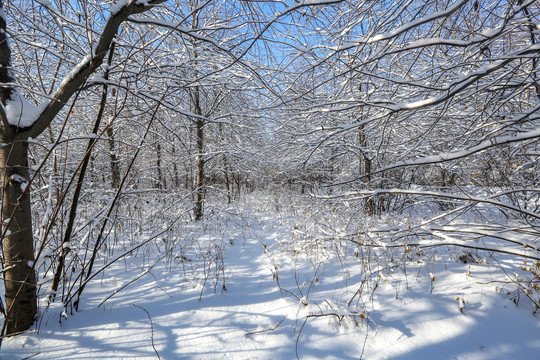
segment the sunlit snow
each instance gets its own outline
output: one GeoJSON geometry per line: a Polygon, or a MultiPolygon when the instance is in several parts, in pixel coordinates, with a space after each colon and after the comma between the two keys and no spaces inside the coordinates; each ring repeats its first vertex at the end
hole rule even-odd
{"type": "Polygon", "coordinates": [[[6,103],[5,107],[7,119],[9,124],[19,127],[24,128],[30,127],[37,119],[39,115],[42,108],[38,106],[32,104],[20,94],[16,92],[14,92],[11,97],[6,103]]]}

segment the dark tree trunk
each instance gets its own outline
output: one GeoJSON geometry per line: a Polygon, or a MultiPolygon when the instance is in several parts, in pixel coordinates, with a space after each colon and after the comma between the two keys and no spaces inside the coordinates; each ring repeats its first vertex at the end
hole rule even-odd
{"type": "MultiPolygon", "coordinates": [[[[361,175],[364,175],[364,182],[368,184],[371,182],[372,161],[365,149],[367,145],[367,141],[366,137],[363,124],[359,129],[359,141],[362,153],[360,159],[360,169],[361,175]]],[[[368,215],[373,215],[375,209],[374,202],[373,198],[368,198],[365,205],[365,209],[368,215]]]]}
{"type": "Polygon", "coordinates": [[[178,169],[176,161],[176,150],[174,144],[172,147],[173,160],[172,158],[173,170],[173,182],[176,190],[177,189],[178,189],[180,185],[180,181],[179,176],[178,169]]]}
{"type": "Polygon", "coordinates": [[[197,120],[196,125],[196,144],[197,154],[196,158],[197,170],[196,174],[195,195],[195,205],[194,212],[195,220],[197,221],[201,219],[203,215],[204,181],[204,158],[203,153],[204,143],[204,139],[203,137],[204,133],[203,129],[204,123],[202,120],[197,120]]]}
{"type": "Polygon", "coordinates": [[[166,189],[166,185],[165,180],[161,167],[162,160],[161,159],[161,144],[158,142],[160,141],[158,138],[156,145],[156,159],[157,179],[156,188],[161,189],[166,189]]]}
{"type": "Polygon", "coordinates": [[[3,224],[4,280],[7,317],[4,326],[5,333],[12,334],[28,329],[32,324],[37,313],[36,278],[34,267],[34,248],[31,211],[30,190],[25,188],[29,185],[28,152],[28,143],[24,141],[11,141],[0,146],[0,167],[2,187],[2,215],[1,219],[3,224]]]}
{"type": "MultiPolygon", "coordinates": [[[[0,152],[1,198],[2,204],[0,220],[2,225],[2,235],[1,239],[3,252],[3,270],[6,308],[6,318],[3,325],[1,335],[12,334],[28,329],[32,324],[37,313],[36,277],[34,267],[34,248],[31,209],[29,182],[28,155],[28,142],[19,140],[15,128],[8,124],[6,114],[1,110],[1,121],[2,126],[0,152]]],[[[4,17],[0,15],[0,82],[6,84],[14,82],[11,71],[11,51],[8,45],[7,34],[7,25],[4,17]]],[[[0,101],[5,105],[15,91],[11,86],[1,86],[0,91],[0,101]]],[[[0,0],[0,11],[3,11],[3,1],[0,0]]]]}
{"type": "Polygon", "coordinates": [[[227,197],[227,201],[230,206],[231,202],[231,187],[229,177],[229,173],[226,158],[225,156],[225,164],[223,172],[224,172],[224,178],[226,189],[227,197]]]}
{"type": "Polygon", "coordinates": [[[111,175],[111,185],[112,189],[117,189],[120,182],[120,173],[118,161],[116,154],[116,149],[114,137],[114,131],[111,124],[109,124],[106,129],[107,136],[109,140],[108,141],[109,147],[111,175]]]}
{"type": "MultiPolygon", "coordinates": [[[[195,196],[194,216],[196,221],[200,220],[203,215],[204,183],[204,152],[203,154],[204,146],[204,120],[201,118],[202,114],[200,94],[201,90],[197,84],[192,91],[192,97],[194,113],[199,116],[195,119],[196,131],[196,173],[195,196]]],[[[196,29],[198,26],[199,14],[199,10],[195,10],[193,16],[191,29],[196,29]]],[[[197,41],[192,37],[190,41],[193,47],[193,58],[198,59],[197,46],[197,41]]],[[[196,7],[198,3],[195,3],[191,6],[196,7]]]]}

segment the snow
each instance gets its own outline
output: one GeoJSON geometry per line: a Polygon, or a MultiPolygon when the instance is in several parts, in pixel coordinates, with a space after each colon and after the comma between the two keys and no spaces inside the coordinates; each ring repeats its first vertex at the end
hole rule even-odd
{"type": "Polygon", "coordinates": [[[20,94],[16,92],[11,95],[11,97],[6,103],[5,108],[8,124],[24,128],[30,127],[37,119],[42,110],[42,106],[36,106],[32,104],[20,94]]]}
{"type": "Polygon", "coordinates": [[[102,76],[104,75],[93,73],[95,74],[90,75],[87,81],[88,83],[103,84],[107,84],[108,82],[109,81],[102,76]]]}
{"type": "Polygon", "coordinates": [[[446,16],[454,12],[464,5],[468,1],[464,0],[460,0],[462,1],[457,1],[449,6],[445,11],[436,12],[428,15],[426,17],[414,20],[398,28],[386,33],[373,36],[367,39],[366,43],[372,43],[393,38],[413,28],[426,23],[437,19],[443,16],[446,16]]]}
{"type": "Polygon", "coordinates": [[[62,91],[64,87],[78,75],[83,67],[87,66],[92,60],[92,54],[87,54],[68,74],[64,77],[58,88],[59,90],[57,91],[62,91]]]}
{"type": "Polygon", "coordinates": [[[119,0],[110,6],[109,11],[111,15],[112,16],[116,15],[120,10],[128,4],[129,0],[119,0]]]}
{"type": "MultiPolygon", "coordinates": [[[[404,271],[391,262],[389,271],[376,270],[370,280],[363,271],[358,251],[337,258],[323,246],[306,251],[306,245],[296,238],[308,232],[293,214],[261,211],[252,206],[244,211],[242,221],[228,221],[225,228],[212,231],[190,228],[202,248],[214,249],[213,259],[223,258],[224,273],[212,272],[206,278],[182,278],[182,268],[191,259],[179,254],[172,263],[160,259],[144,264],[140,257],[130,256],[123,263],[114,263],[102,279],[89,283],[79,313],[74,313],[57,303],[41,308],[42,316],[37,326],[39,330],[3,340],[2,359],[16,359],[33,356],[37,359],[156,359],[242,359],[316,359],[434,359],[534,359],[540,350],[540,323],[524,298],[515,306],[511,296],[512,288],[500,283],[500,270],[490,258],[470,263],[457,262],[448,249],[433,254],[437,261],[424,257],[410,263],[404,271]],[[373,290],[363,294],[364,281],[377,283],[373,290]]],[[[518,259],[500,258],[501,263],[508,269],[519,264],[518,259]]]]}
{"type": "Polygon", "coordinates": [[[489,38],[493,37],[499,33],[502,30],[498,28],[495,28],[491,29],[484,29],[480,32],[483,37],[489,38]]]}
{"type": "Polygon", "coordinates": [[[20,184],[26,183],[27,182],[26,178],[25,178],[21,175],[17,174],[13,174],[10,176],[10,180],[13,182],[20,184]]]}
{"type": "Polygon", "coordinates": [[[45,0],[37,0],[38,3],[43,6],[50,6],[53,5],[49,2],[51,1],[45,0]]]}
{"type": "MultiPolygon", "coordinates": [[[[441,153],[437,155],[429,155],[414,160],[406,161],[399,161],[385,167],[380,172],[399,167],[415,165],[428,164],[442,162],[459,159],[485,150],[499,145],[523,141],[540,137],[540,127],[532,130],[520,133],[515,136],[501,136],[486,140],[477,145],[471,147],[467,149],[446,153],[441,153]]],[[[532,113],[538,110],[537,106],[528,113],[532,113]]]]}
{"type": "Polygon", "coordinates": [[[0,7],[0,19],[6,23],[7,23],[7,19],[6,14],[3,8],[4,7],[0,7]]]}
{"type": "Polygon", "coordinates": [[[23,192],[25,191],[28,185],[28,180],[21,175],[17,174],[12,174],[10,177],[10,181],[14,183],[18,184],[23,192]]]}

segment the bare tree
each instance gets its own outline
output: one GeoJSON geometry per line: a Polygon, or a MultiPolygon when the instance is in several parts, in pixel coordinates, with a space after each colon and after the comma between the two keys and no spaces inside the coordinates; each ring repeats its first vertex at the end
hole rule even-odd
{"type": "MultiPolygon", "coordinates": [[[[16,43],[17,37],[7,25],[3,0],[0,4],[2,15],[0,19],[0,81],[2,85],[0,116],[1,123],[0,136],[3,145],[0,150],[0,165],[2,181],[2,217],[3,229],[2,234],[4,258],[3,262],[7,319],[4,324],[5,334],[13,334],[28,329],[32,324],[36,316],[37,306],[34,248],[30,199],[30,186],[31,176],[28,164],[28,147],[30,138],[36,138],[42,134],[53,120],[85,82],[89,76],[97,70],[102,63],[112,44],[114,37],[122,23],[132,15],[144,12],[166,0],[154,0],[145,2],[121,1],[110,9],[110,16],[104,26],[97,43],[87,50],[88,54],[67,74],[49,99],[36,108],[29,103],[17,89],[16,80],[11,69],[11,51],[8,41],[8,33],[16,43]]],[[[54,12],[51,4],[46,4],[47,10],[54,12]]]]}
{"type": "MultiPolygon", "coordinates": [[[[290,106],[291,127],[298,128],[297,161],[308,167],[333,157],[339,180],[334,182],[334,196],[363,201],[374,199],[383,205],[382,211],[402,210],[412,203],[427,202],[433,210],[431,222],[418,219],[418,227],[404,228],[389,237],[402,239],[424,235],[437,243],[468,245],[467,241],[480,238],[493,241],[494,237],[510,242],[526,229],[537,235],[538,207],[534,205],[538,196],[535,174],[538,168],[537,147],[539,136],[538,60],[540,53],[533,24],[538,24],[540,12],[537,1],[434,1],[423,2],[408,1],[386,2],[342,2],[334,7],[312,9],[310,20],[300,24],[317,40],[304,46],[295,40],[296,48],[289,51],[308,64],[301,72],[291,69],[286,104],[290,106]],[[503,233],[493,219],[485,215],[485,231],[474,226],[474,236],[467,232],[467,224],[456,224],[448,228],[426,231],[427,224],[442,222],[446,213],[456,214],[450,209],[477,210],[487,203],[492,204],[516,230],[514,235],[503,233]],[[360,175],[350,170],[350,154],[355,150],[359,155],[370,154],[369,172],[360,175]],[[312,84],[301,89],[291,84],[312,84]],[[480,187],[485,196],[475,196],[480,187]],[[371,84],[367,90],[358,84],[371,84]],[[361,107],[363,115],[354,114],[361,107]],[[306,128],[307,120],[315,125],[306,128]],[[365,189],[366,179],[372,184],[365,189]],[[330,18],[340,19],[329,23],[330,18]]],[[[523,240],[520,251],[527,247],[523,240]]]]}

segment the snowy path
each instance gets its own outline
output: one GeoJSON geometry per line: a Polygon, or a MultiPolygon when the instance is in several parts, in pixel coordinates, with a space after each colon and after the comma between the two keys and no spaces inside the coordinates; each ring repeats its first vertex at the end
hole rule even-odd
{"type": "MultiPolygon", "coordinates": [[[[225,257],[226,291],[221,292],[221,278],[214,294],[212,284],[207,284],[200,302],[200,287],[189,289],[174,285],[174,275],[158,283],[148,274],[116,295],[97,310],[96,305],[116,287],[134,275],[116,273],[114,279],[89,289],[86,295],[90,297],[84,310],[58,323],[60,316],[57,311],[48,311],[43,320],[38,334],[32,333],[12,339],[5,339],[1,353],[0,359],[18,359],[22,357],[35,355],[35,359],[76,359],[99,358],[120,359],[124,358],[157,359],[156,351],[162,359],[230,358],[273,359],[290,357],[295,340],[289,332],[267,331],[284,321],[289,314],[296,315],[296,305],[282,298],[270,271],[270,265],[263,252],[263,242],[271,240],[273,233],[268,233],[256,236],[254,232],[250,239],[235,239],[234,245],[227,245],[225,257]],[[152,345],[152,326],[155,351],[152,345]],[[151,326],[146,310],[151,318],[151,326]]],[[[157,277],[160,270],[156,267],[151,272],[157,277]]]]}
{"type": "MultiPolygon", "coordinates": [[[[323,307],[343,295],[353,293],[358,285],[358,277],[353,267],[345,279],[337,261],[331,261],[318,274],[320,279],[309,294],[309,305],[304,306],[288,292],[282,297],[272,274],[273,265],[262,244],[272,245],[291,236],[280,222],[271,218],[252,220],[253,225],[244,236],[224,241],[224,259],[227,290],[222,292],[223,278],[217,280],[215,294],[212,275],[208,278],[200,302],[201,286],[190,286],[173,273],[157,266],[151,272],[110,299],[97,309],[97,304],[117,287],[142,270],[134,267],[126,272],[123,264],[113,275],[110,271],[102,282],[96,281],[88,290],[83,310],[59,323],[60,309],[48,309],[40,324],[40,331],[5,340],[0,353],[0,359],[19,359],[32,356],[36,359],[164,359],[296,359],[296,342],[301,328],[298,352],[300,359],[358,359],[362,354],[365,359],[532,359],[540,353],[540,324],[527,306],[516,307],[499,293],[494,291],[492,272],[488,266],[447,263],[428,269],[419,268],[418,274],[431,270],[437,275],[432,293],[427,279],[411,273],[404,279],[397,276],[381,284],[371,302],[370,323],[356,326],[345,320],[340,323],[332,316],[311,318],[302,329],[306,315],[329,311],[323,307]],[[458,295],[466,300],[463,314],[459,310],[458,295]]],[[[280,270],[282,287],[299,293],[293,273],[307,280],[313,273],[299,261],[280,270]]]]}

